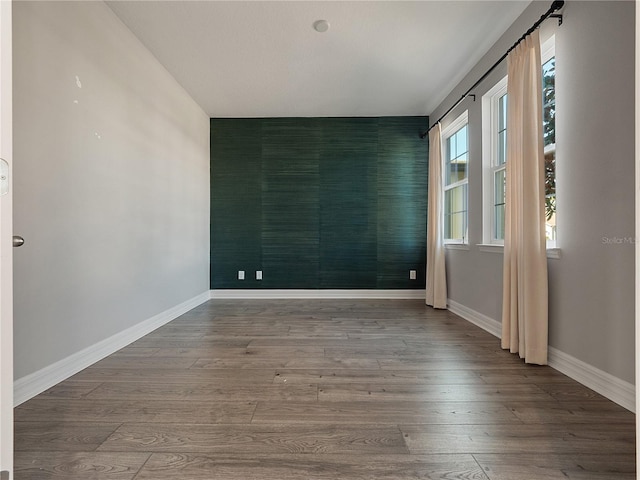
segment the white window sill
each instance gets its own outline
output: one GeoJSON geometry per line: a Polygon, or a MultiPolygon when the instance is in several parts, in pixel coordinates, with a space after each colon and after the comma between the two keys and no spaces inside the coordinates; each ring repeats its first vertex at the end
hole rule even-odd
{"type": "Polygon", "coordinates": [[[547,254],[547,258],[550,259],[560,259],[561,257],[561,250],[558,248],[547,248],[546,252],[547,254]]]}
{"type": "Polygon", "coordinates": [[[466,250],[468,251],[470,249],[469,244],[461,243],[447,243],[444,245],[445,249],[452,250],[466,250]]]}
{"type": "Polygon", "coordinates": [[[500,254],[503,254],[504,248],[504,246],[500,244],[478,244],[477,246],[480,251],[485,252],[500,254]]]}
{"type": "MultiPolygon", "coordinates": [[[[480,251],[499,254],[503,254],[504,250],[504,246],[497,244],[478,244],[477,246],[480,251]]],[[[546,255],[548,259],[561,259],[561,250],[558,248],[547,248],[546,255]]]]}

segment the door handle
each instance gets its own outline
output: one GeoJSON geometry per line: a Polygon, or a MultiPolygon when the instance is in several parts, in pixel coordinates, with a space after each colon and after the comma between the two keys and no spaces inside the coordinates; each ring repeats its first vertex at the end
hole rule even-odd
{"type": "Polygon", "coordinates": [[[13,247],[21,247],[25,242],[24,238],[20,236],[13,236],[13,247]]]}

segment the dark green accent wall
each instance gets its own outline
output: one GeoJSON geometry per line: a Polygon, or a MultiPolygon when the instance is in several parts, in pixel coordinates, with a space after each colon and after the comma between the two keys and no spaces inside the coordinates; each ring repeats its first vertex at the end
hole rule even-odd
{"type": "Polygon", "coordinates": [[[211,119],[211,288],[336,289],[415,289],[425,287],[426,214],[428,155],[428,143],[418,137],[428,126],[428,117],[382,117],[378,118],[281,118],[259,119],[211,119]],[[245,281],[236,279],[239,269],[247,272],[245,281]],[[263,281],[255,280],[255,270],[263,270],[263,281]],[[417,270],[417,280],[409,280],[409,270],[417,270]]]}

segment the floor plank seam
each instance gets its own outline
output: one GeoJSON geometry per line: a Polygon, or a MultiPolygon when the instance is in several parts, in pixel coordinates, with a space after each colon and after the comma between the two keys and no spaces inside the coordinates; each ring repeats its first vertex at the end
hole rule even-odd
{"type": "Polygon", "coordinates": [[[97,445],[93,451],[96,452],[100,452],[107,451],[109,450],[101,450],[101,449],[109,440],[111,438],[115,435],[118,430],[122,428],[125,424],[126,423],[120,423],[105,439],[104,441],[97,445]]]}
{"type": "Polygon", "coordinates": [[[136,480],[147,464],[151,458],[153,454],[152,452],[148,452],[148,454],[147,458],[144,462],[143,464],[134,475],[131,480],[136,480]]]}
{"type": "Polygon", "coordinates": [[[105,382],[100,382],[102,383],[99,383],[93,388],[88,392],[84,393],[86,394],[81,395],[81,398],[87,398],[92,393],[99,388],[103,386],[105,382]]]}
{"type": "Polygon", "coordinates": [[[492,480],[491,476],[487,473],[478,460],[475,454],[471,454],[471,456],[478,467],[483,473],[487,480],[492,480]]]}
{"type": "Polygon", "coordinates": [[[400,435],[400,437],[403,443],[407,455],[411,455],[412,453],[410,448],[406,440],[407,436],[409,435],[402,431],[402,429],[400,425],[396,425],[396,427],[400,435]]]}
{"type": "MultiPolygon", "coordinates": [[[[191,370],[197,364],[200,359],[201,358],[195,358],[193,362],[193,363],[190,364],[190,366],[186,367],[186,370],[191,370]]],[[[164,358],[166,358],[165,356],[164,358]]]]}
{"type": "Polygon", "coordinates": [[[251,418],[248,423],[249,424],[253,424],[253,420],[255,416],[255,414],[257,410],[260,403],[259,399],[258,401],[257,399],[256,404],[253,410],[251,418]]]}

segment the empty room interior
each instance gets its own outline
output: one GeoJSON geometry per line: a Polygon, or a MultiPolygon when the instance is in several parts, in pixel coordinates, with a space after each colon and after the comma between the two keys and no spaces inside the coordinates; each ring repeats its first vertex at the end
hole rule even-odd
{"type": "Polygon", "coordinates": [[[635,355],[635,114],[636,2],[628,1],[428,1],[116,1],[12,1],[13,230],[25,243],[13,251],[13,473],[15,480],[324,479],[624,480],[636,478],[635,355]],[[534,161],[522,163],[523,181],[517,179],[517,146],[535,149],[534,161]],[[519,91],[532,85],[534,107],[518,108],[519,91]],[[533,58],[521,68],[534,73],[519,83],[517,54],[533,58]],[[516,198],[536,208],[518,217],[516,198]],[[522,109],[522,142],[514,140],[522,109]]]}

